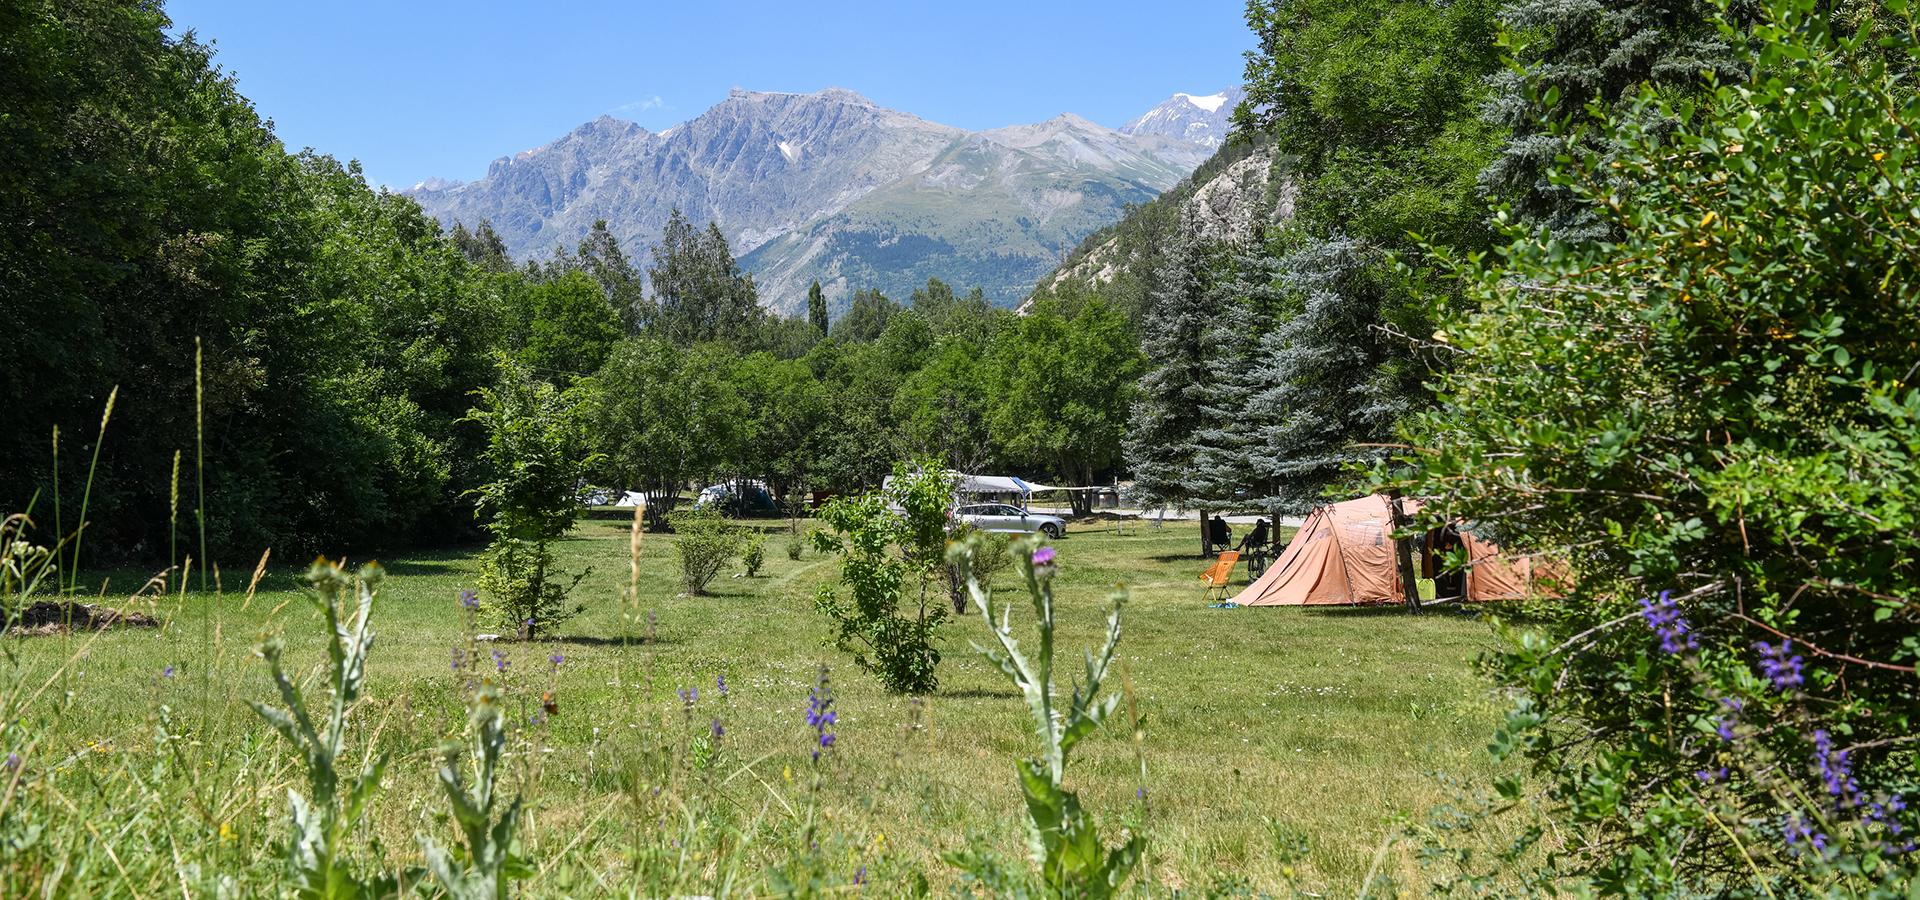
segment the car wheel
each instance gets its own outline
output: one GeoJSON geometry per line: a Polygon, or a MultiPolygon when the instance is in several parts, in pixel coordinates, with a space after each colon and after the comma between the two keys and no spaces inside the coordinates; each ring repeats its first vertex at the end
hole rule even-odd
{"type": "Polygon", "coordinates": [[[1056,540],[1061,537],[1061,529],[1058,525],[1051,523],[1043,523],[1039,530],[1049,539],[1056,540]]]}

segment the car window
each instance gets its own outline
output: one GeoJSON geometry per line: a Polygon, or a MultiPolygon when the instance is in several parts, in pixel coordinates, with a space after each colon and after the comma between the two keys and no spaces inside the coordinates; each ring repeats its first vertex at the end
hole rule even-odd
{"type": "Polygon", "coordinates": [[[1015,507],[1002,505],[999,509],[1001,515],[1014,516],[1022,515],[1021,510],[1015,507]]]}

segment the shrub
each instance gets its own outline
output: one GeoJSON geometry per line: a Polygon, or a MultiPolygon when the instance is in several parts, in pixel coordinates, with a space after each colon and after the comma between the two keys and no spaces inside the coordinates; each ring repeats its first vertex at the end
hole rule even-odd
{"type": "Polygon", "coordinates": [[[1065,710],[1056,709],[1053,673],[1055,621],[1051,584],[1056,568],[1053,548],[1025,541],[1014,552],[1029,592],[1039,638],[1038,652],[1030,658],[1021,649],[1012,632],[1011,603],[996,619],[990,595],[971,569],[986,540],[977,535],[964,543],[956,543],[949,553],[998,648],[976,648],[1014,683],[1026,700],[1041,747],[1041,757],[1018,762],[1018,783],[1027,804],[1030,851],[1042,890],[1030,890],[983,851],[972,849],[948,857],[996,895],[1103,898],[1117,894],[1145,853],[1146,836],[1136,828],[1119,847],[1108,848],[1100,838],[1095,820],[1082,808],[1076,793],[1063,787],[1071,750],[1117,711],[1120,695],[1100,693],[1121,637],[1121,612],[1126,596],[1123,590],[1112,594],[1107,636],[1099,653],[1086,655],[1083,679],[1075,686],[1065,710]]]}
{"type": "MultiPolygon", "coordinates": [[[[1911,45],[1832,36],[1812,0],[1780,0],[1751,32],[1724,29],[1755,66],[1746,83],[1714,86],[1699,103],[1649,93],[1607,126],[1618,152],[1606,160],[1569,153],[1556,180],[1583,194],[1616,236],[1583,244],[1515,228],[1497,266],[1467,273],[1478,312],[1444,324],[1459,363],[1441,385],[1445,402],[1413,427],[1421,472],[1404,487],[1432,497],[1431,514],[1477,521],[1516,549],[1548,550],[1567,559],[1574,579],[1566,599],[1543,604],[1489,667],[1519,698],[1493,746],[1530,762],[1548,814],[1577,839],[1543,858],[1611,895],[1904,896],[1916,862],[1908,837],[1919,824],[1902,795],[1913,790],[1920,574],[1920,390],[1912,386],[1920,321],[1920,252],[1912,244],[1920,96],[1886,68],[1888,54],[1911,60],[1911,45]]],[[[1500,785],[1505,801],[1533,796],[1518,781],[1500,785]]]]}
{"type": "Polygon", "coordinates": [[[928,464],[915,469],[898,466],[888,489],[834,500],[820,510],[819,516],[834,530],[813,535],[819,550],[842,554],[841,587],[824,585],[816,596],[816,606],[831,621],[833,645],[853,655],[856,665],[877,676],[889,692],[924,693],[937,688],[936,668],[940,658],[933,636],[946,614],[947,604],[937,599],[929,606],[929,591],[942,566],[952,485],[936,465],[928,464]]]}
{"type": "Polygon", "coordinates": [[[767,540],[764,535],[756,534],[745,539],[745,548],[742,552],[742,560],[747,576],[756,576],[764,564],[765,558],[765,545],[767,540]]]}
{"type": "Polygon", "coordinates": [[[677,536],[675,548],[680,560],[684,589],[691,594],[703,594],[706,586],[742,548],[744,537],[741,530],[712,507],[692,507],[670,513],[669,520],[677,536]]]}
{"type": "Polygon", "coordinates": [[[587,453],[582,388],[563,391],[532,377],[523,367],[502,358],[497,386],[476,392],[481,404],[469,412],[468,420],[482,424],[489,438],[485,456],[496,477],[475,491],[480,500],[477,512],[491,514],[492,543],[481,560],[484,598],[496,619],[530,639],[585,609],[583,603],[567,608],[565,598],[591,570],[582,571],[567,582],[548,545],[570,531],[579,514],[578,488],[597,457],[587,453]]]}
{"type": "Polygon", "coordinates": [[[803,548],[803,542],[797,537],[791,537],[786,541],[785,548],[786,554],[789,560],[797,561],[802,558],[803,548]]]}

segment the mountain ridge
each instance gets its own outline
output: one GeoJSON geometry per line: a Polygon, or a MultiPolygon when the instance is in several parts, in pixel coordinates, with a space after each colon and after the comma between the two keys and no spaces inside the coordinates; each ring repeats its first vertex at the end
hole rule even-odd
{"type": "Polygon", "coordinates": [[[929,276],[983,289],[1003,306],[1016,303],[1088,233],[1177,183],[1209,154],[1205,145],[1158,134],[1126,134],[1067,112],[1039,122],[971,132],[880,106],[856,91],[837,87],[804,94],[735,89],[704,113],[656,133],[623,119],[602,115],[543,145],[492,161],[484,178],[462,183],[430,178],[403,192],[444,223],[490,221],[516,258],[537,257],[577,242],[598,218],[605,220],[632,257],[643,266],[671,208],[697,221],[715,220],[761,288],[763,305],[784,313],[798,310],[809,282],[819,278],[836,308],[859,287],[902,295],[929,276]]]}

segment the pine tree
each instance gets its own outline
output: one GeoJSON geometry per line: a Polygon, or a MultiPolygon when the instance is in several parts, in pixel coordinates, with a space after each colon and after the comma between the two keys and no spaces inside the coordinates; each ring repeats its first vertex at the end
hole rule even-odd
{"type": "Polygon", "coordinates": [[[1383,288],[1378,282],[1379,260],[1370,259],[1359,243],[1339,236],[1309,240],[1276,261],[1276,275],[1287,306],[1276,327],[1261,338],[1248,379],[1261,386],[1248,397],[1241,425],[1250,432],[1243,458],[1248,464],[1250,483],[1267,488],[1260,503],[1276,514],[1300,514],[1323,500],[1326,487],[1339,481],[1348,462],[1377,457],[1378,451],[1354,446],[1389,439],[1395,422],[1408,412],[1416,398],[1392,377],[1397,349],[1380,330],[1383,288]]]}
{"type": "Polygon", "coordinates": [[[1267,498],[1276,490],[1266,472],[1253,404],[1256,397],[1272,386],[1265,380],[1262,338],[1275,327],[1274,316],[1282,307],[1277,258],[1262,244],[1236,248],[1207,293],[1207,306],[1215,311],[1201,341],[1215,376],[1201,402],[1202,425],[1196,434],[1191,476],[1199,497],[1244,508],[1248,497],[1267,498]]]}
{"type": "Polygon", "coordinates": [[[808,321],[821,336],[825,336],[829,331],[829,317],[822,287],[817,279],[812,282],[808,292],[807,304],[808,312],[808,321]]]}
{"type": "MultiPolygon", "coordinates": [[[[1482,173],[1481,182],[1487,192],[1511,202],[1518,216],[1567,237],[1602,237],[1605,233],[1587,206],[1576,199],[1569,188],[1548,183],[1547,174],[1556,157],[1566,152],[1565,139],[1551,132],[1556,124],[1585,115],[1590,103],[1615,108],[1647,82],[1670,87],[1701,86],[1704,72],[1714,72],[1722,81],[1743,78],[1744,67],[1715,28],[1714,4],[1700,0],[1669,2],[1628,0],[1570,3],[1565,0],[1521,0],[1506,7],[1500,15],[1507,29],[1536,37],[1515,49],[1516,68],[1496,72],[1485,116],[1511,133],[1500,153],[1482,173]]],[[[1589,149],[1600,150],[1603,162],[1612,155],[1604,129],[1591,129],[1580,139],[1589,149]]]]}
{"type": "Polygon", "coordinates": [[[1125,445],[1125,460],[1135,477],[1135,492],[1144,507],[1183,506],[1196,497],[1191,476],[1197,438],[1203,425],[1202,413],[1212,379],[1203,341],[1210,319],[1204,280],[1204,259],[1190,238],[1181,237],[1168,249],[1144,317],[1142,346],[1149,368],[1142,380],[1125,445]]]}

